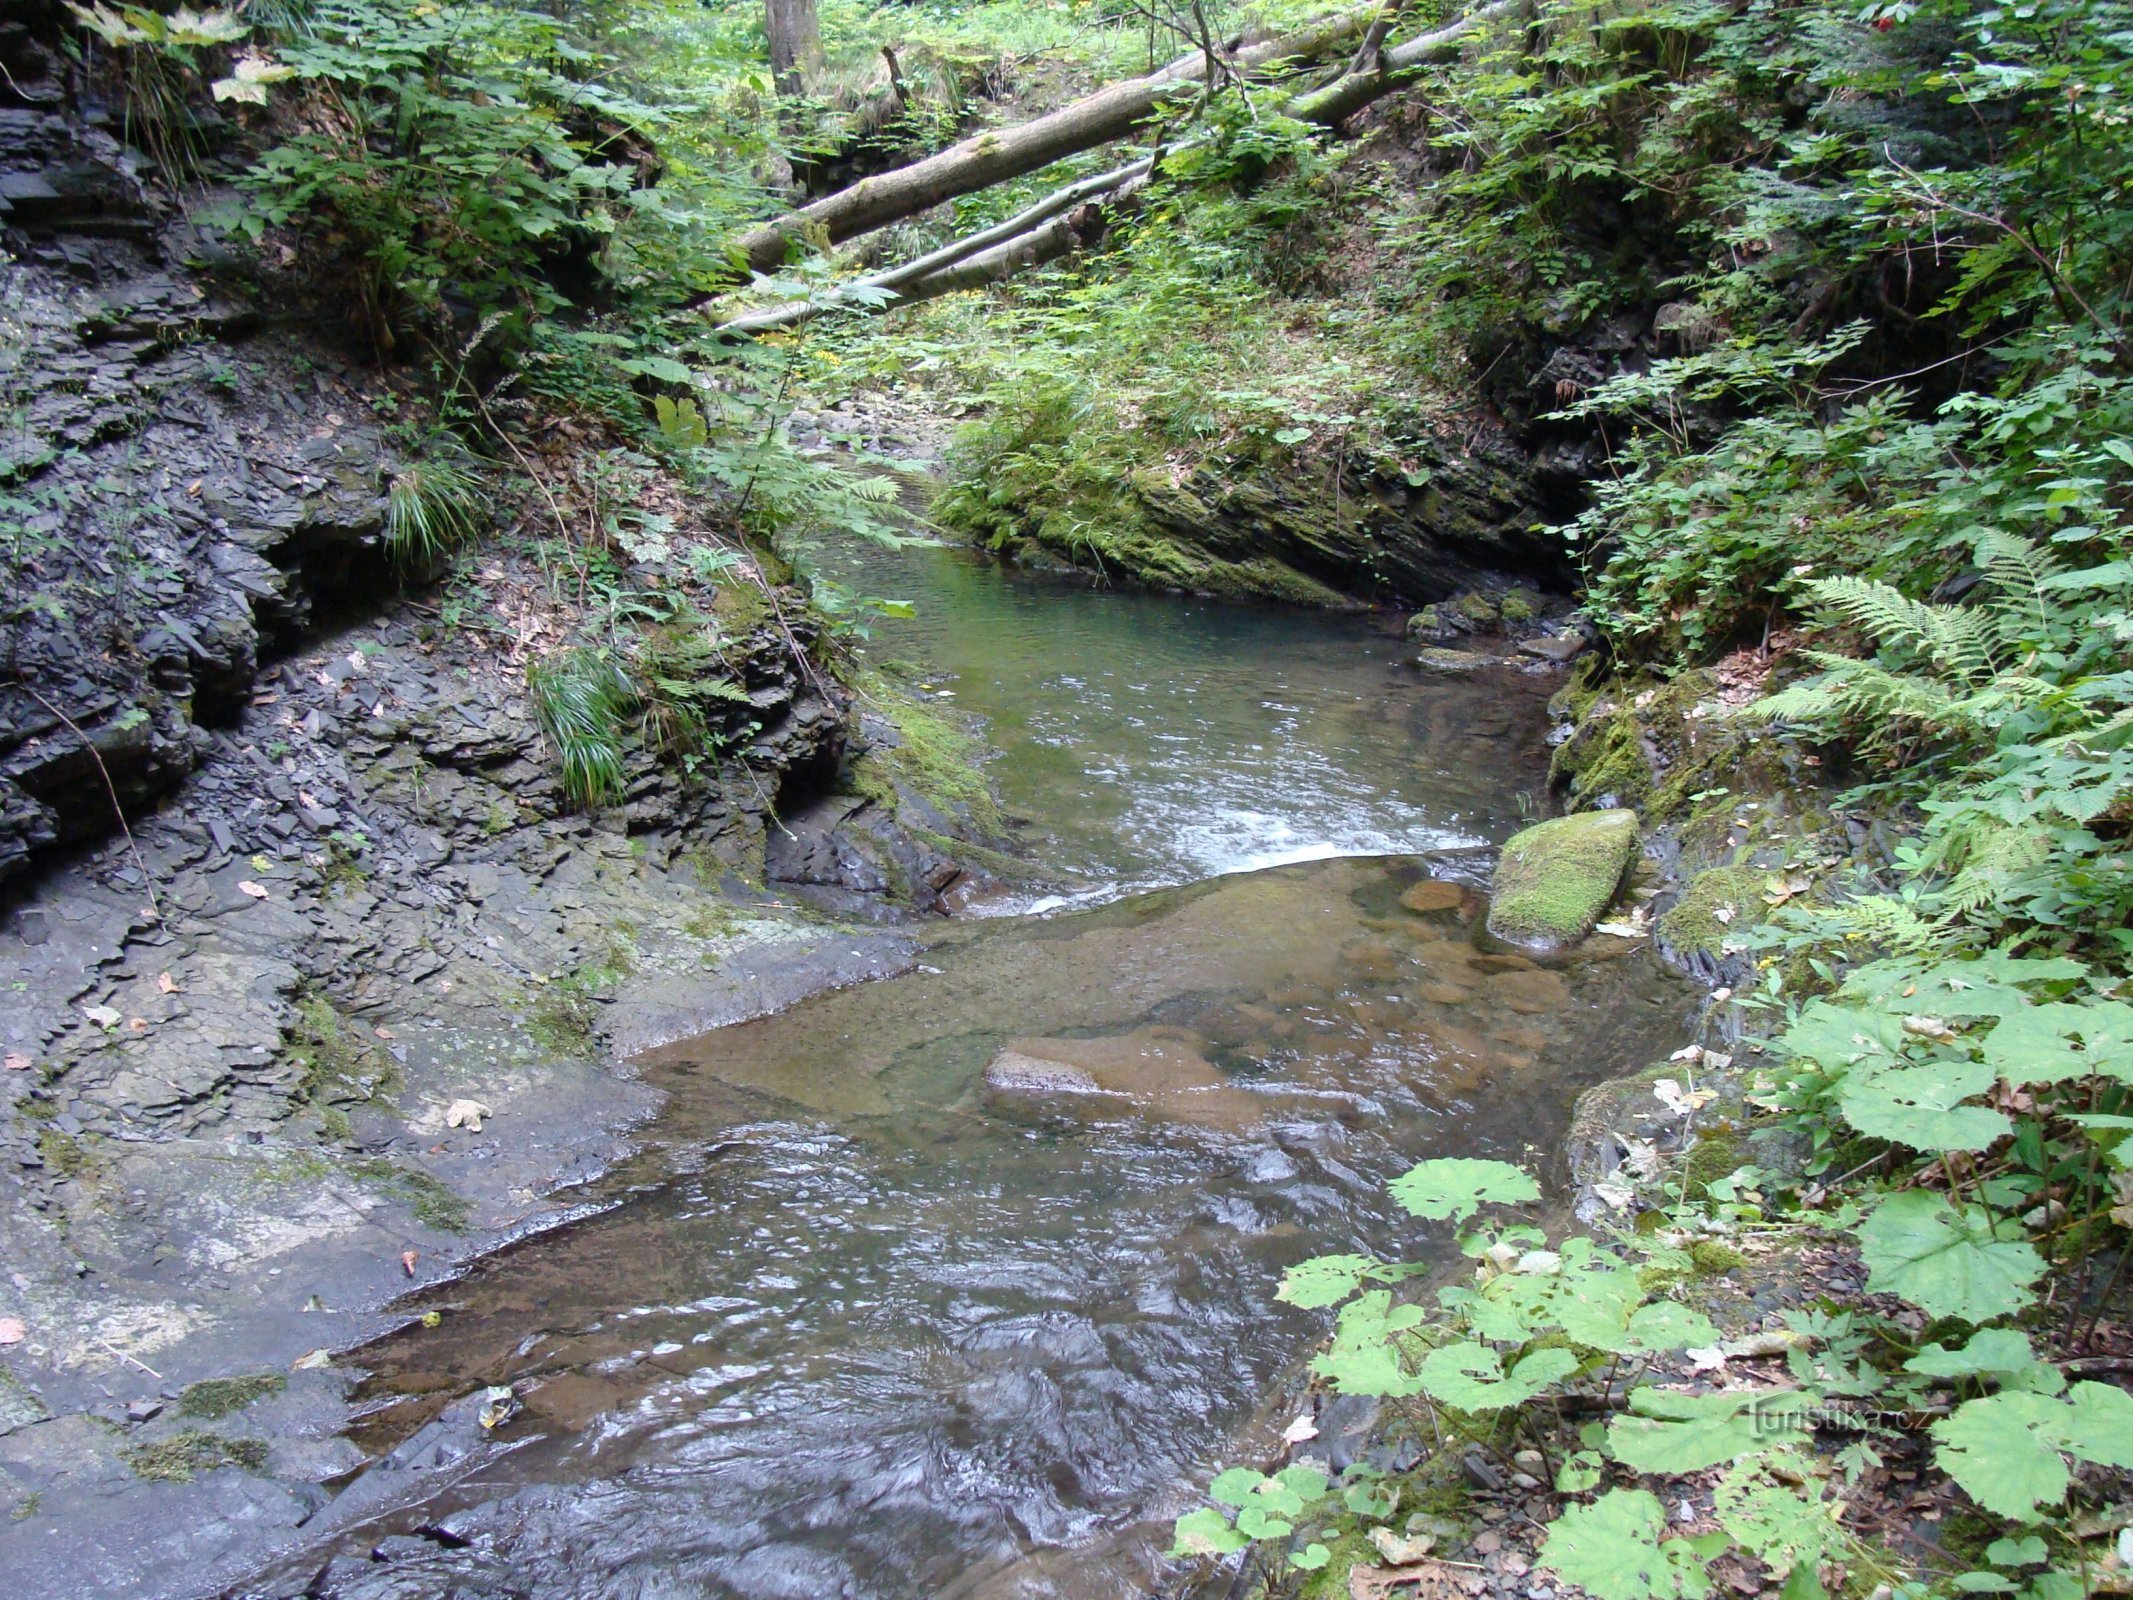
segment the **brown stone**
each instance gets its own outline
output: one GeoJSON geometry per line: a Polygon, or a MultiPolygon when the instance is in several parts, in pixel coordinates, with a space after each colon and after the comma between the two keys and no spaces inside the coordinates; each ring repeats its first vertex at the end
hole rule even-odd
{"type": "Polygon", "coordinates": [[[1424,915],[1456,910],[1464,903],[1465,891],[1460,884],[1434,879],[1425,879],[1411,886],[1401,897],[1401,904],[1411,911],[1424,915]]]}

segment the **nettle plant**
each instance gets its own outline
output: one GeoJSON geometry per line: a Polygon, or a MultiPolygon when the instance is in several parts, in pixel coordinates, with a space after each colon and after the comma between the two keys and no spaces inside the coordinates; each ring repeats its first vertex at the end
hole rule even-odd
{"type": "MultiPolygon", "coordinates": [[[[2063,1600],[2090,1593],[2110,1554],[2035,1531],[2065,1508],[2074,1463],[2133,1468],[2133,1398],[2112,1384],[2069,1380],[2012,1321],[2030,1308],[2046,1260],[1984,1205],[1913,1188],[1818,1212],[1796,1202],[1781,1216],[1745,1167],[1653,1234],[1550,1239],[1523,1218],[1471,1227],[1458,1239],[1474,1276],[1410,1301],[1393,1287],[1436,1269],[1353,1254],[1316,1258],[1290,1270],[1279,1297],[1302,1308],[1340,1307],[1335,1334],[1313,1369],[1338,1394],[1382,1397],[1406,1412],[1443,1455],[1478,1451],[1510,1463],[1520,1447],[1539,1451],[1560,1506],[1539,1553],[1543,1569],[1603,1600],[1699,1600],[1711,1590],[1708,1562],[1728,1551],[1754,1557],[1783,1579],[1786,1600],[1810,1600],[1848,1576],[1915,1598],[1946,1588],[2063,1600]],[[1728,1341],[1703,1312],[1672,1297],[1672,1287],[1692,1278],[1697,1234],[1739,1237],[1857,1229],[1873,1290],[1911,1301],[1943,1336],[1920,1347],[1905,1318],[1864,1305],[1787,1311],[1779,1335],[1728,1341]],[[1883,1463],[1878,1446],[1927,1424],[1937,1466],[2006,1527],[1975,1570],[1920,1578],[1897,1569],[1844,1527],[1844,1488],[1883,1463]],[[1749,1385],[1725,1369],[1729,1356],[1783,1353],[1784,1381],[1749,1385]],[[1711,1532],[1681,1532],[1667,1510],[1692,1489],[1709,1492],[1711,1532]]],[[[1267,1475],[1238,1467],[1213,1480],[1208,1505],[1177,1520],[1173,1557],[1224,1556],[1261,1545],[1298,1570],[1327,1567],[1337,1535],[1389,1524],[1402,1507],[1402,1482],[1359,1463],[1334,1480],[1304,1463],[1267,1475]]],[[[1412,1216],[1466,1226],[1487,1206],[1522,1206],[1541,1197],[1533,1177],[1501,1161],[1446,1159],[1421,1162],[1390,1186],[1412,1216]]],[[[2012,1008],[2034,1009],[2020,969],[1982,983],[2012,1008]]],[[[1881,1081],[1889,1104],[1912,1104],[1911,1083],[1881,1081]]]]}

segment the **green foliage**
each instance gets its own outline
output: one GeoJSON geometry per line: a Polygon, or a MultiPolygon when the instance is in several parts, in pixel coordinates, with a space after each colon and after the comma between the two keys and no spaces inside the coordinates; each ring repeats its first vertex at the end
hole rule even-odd
{"type": "Polygon", "coordinates": [[[623,779],[625,716],[637,701],[633,685],[612,660],[589,647],[579,647],[535,664],[527,676],[535,714],[560,761],[565,792],[576,805],[591,807],[618,797],[623,779]]]}
{"type": "Polygon", "coordinates": [[[405,565],[427,569],[475,533],[480,518],[479,482],[451,451],[435,450],[428,455],[402,464],[389,476],[387,488],[386,542],[395,559],[405,565]]]}

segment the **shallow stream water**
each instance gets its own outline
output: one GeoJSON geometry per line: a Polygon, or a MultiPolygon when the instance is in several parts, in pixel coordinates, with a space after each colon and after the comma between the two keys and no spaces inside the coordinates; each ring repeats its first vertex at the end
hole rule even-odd
{"type": "Polygon", "coordinates": [[[1209,1468],[1265,1443],[1266,1402],[1328,1323],[1272,1300],[1284,1266],[1324,1251],[1446,1249],[1386,1202],[1383,1183],[1426,1154],[1489,1154],[1550,1165],[1578,1087],[1644,1063],[1679,1040],[1687,993],[1611,940],[1552,971],[1477,942],[1479,859],[1419,852],[1501,839],[1540,778],[1541,684],[1514,674],[1424,681],[1372,623],[1018,583],[946,552],[911,552],[902,590],[927,620],[875,639],[990,723],[1001,791],[1039,849],[1119,888],[1107,905],[944,927],[911,975],[838,992],[644,1057],[645,1076],[672,1094],[646,1156],[587,1196],[606,1209],[496,1255],[412,1307],[440,1313],[368,1350],[366,1443],[386,1449],[483,1385],[512,1384],[523,1407],[445,1487],[365,1528],[352,1550],[399,1530],[391,1561],[337,1561],[311,1592],[340,1595],[1091,1597],[1156,1593],[1168,1523],[1209,1468]]]}

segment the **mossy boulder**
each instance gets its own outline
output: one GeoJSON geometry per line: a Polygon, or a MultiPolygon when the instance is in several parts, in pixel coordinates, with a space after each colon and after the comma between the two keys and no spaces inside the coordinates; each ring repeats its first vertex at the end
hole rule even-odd
{"type": "Polygon", "coordinates": [[[1639,839],[1638,817],[1632,810],[1612,810],[1572,814],[1522,830],[1505,845],[1495,872],[1488,930],[1499,939],[1543,952],[1565,949],[1588,936],[1616,894],[1639,839]]]}

